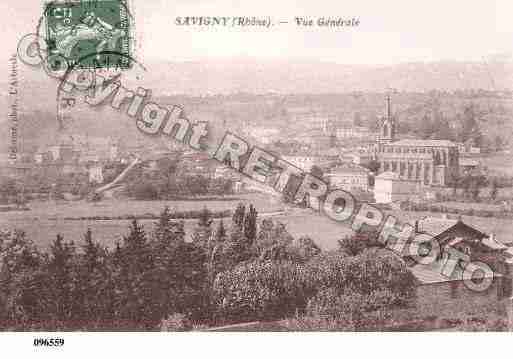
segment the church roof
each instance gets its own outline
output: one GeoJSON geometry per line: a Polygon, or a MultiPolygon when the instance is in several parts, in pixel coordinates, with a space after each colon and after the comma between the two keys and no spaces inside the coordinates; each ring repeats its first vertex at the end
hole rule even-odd
{"type": "Polygon", "coordinates": [[[399,140],[391,143],[390,145],[399,146],[424,147],[455,147],[457,146],[454,142],[446,140],[431,140],[409,139],[402,139],[404,140],[399,140]]]}

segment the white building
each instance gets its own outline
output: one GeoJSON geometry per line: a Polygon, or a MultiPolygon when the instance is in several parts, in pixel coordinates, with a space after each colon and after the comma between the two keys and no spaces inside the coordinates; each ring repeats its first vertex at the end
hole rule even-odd
{"type": "Polygon", "coordinates": [[[89,166],[88,170],[89,178],[89,182],[103,183],[104,180],[103,175],[102,166],[98,164],[94,164],[90,166],[89,166]]]}
{"type": "Polygon", "coordinates": [[[329,180],[330,186],[332,188],[342,189],[347,191],[356,190],[368,191],[369,187],[369,170],[363,167],[350,163],[343,163],[331,169],[329,173],[324,176],[329,180]]]}
{"type": "Polygon", "coordinates": [[[374,194],[376,204],[377,203],[390,203],[407,200],[420,193],[421,183],[419,180],[405,179],[401,179],[399,173],[389,172],[385,172],[375,177],[374,194]]]}
{"type": "Polygon", "coordinates": [[[481,151],[479,147],[476,147],[472,145],[471,141],[468,141],[464,143],[457,143],[459,153],[461,154],[459,155],[471,155],[480,154],[481,151]]]}

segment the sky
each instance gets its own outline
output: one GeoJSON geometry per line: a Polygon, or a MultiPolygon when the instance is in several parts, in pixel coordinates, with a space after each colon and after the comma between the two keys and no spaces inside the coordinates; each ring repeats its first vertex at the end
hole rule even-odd
{"type": "MultiPolygon", "coordinates": [[[[458,0],[427,0],[423,1],[381,0],[324,1],[320,0],[261,0],[257,1],[211,0],[128,0],[134,17],[137,57],[143,61],[163,60],[168,61],[197,61],[242,58],[262,58],[284,61],[293,59],[323,61],[347,64],[389,64],[409,62],[426,62],[450,60],[463,61],[481,61],[489,59],[511,60],[513,52],[513,24],[510,19],[513,8],[511,0],[480,1],[458,0]],[[175,26],[176,16],[271,16],[274,20],[289,22],[269,29],[251,28],[204,28],[175,26]],[[313,27],[308,29],[297,27],[293,20],[295,16],[326,17],[358,18],[361,24],[355,28],[338,29],[313,27]]],[[[15,50],[18,41],[23,35],[34,31],[42,14],[42,0],[2,0],[0,7],[0,32],[1,52],[5,62],[15,50]]]]}

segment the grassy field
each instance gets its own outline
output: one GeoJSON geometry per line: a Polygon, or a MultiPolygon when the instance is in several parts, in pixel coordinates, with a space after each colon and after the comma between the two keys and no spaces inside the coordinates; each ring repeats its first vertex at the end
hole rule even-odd
{"type": "Polygon", "coordinates": [[[4,220],[34,218],[44,219],[45,218],[53,218],[57,219],[61,218],[70,217],[76,218],[94,216],[110,216],[114,217],[132,215],[156,214],[160,213],[165,206],[169,206],[171,210],[181,211],[200,210],[206,207],[213,211],[234,210],[239,202],[249,205],[251,203],[261,212],[266,212],[277,211],[283,209],[283,205],[278,201],[264,195],[258,194],[245,194],[237,196],[228,196],[223,200],[208,200],[152,201],[130,200],[106,200],[98,202],[76,201],[60,201],[56,202],[52,201],[33,201],[28,204],[30,211],[22,212],[9,212],[3,213],[0,223],[4,220]]]}
{"type": "MultiPolygon", "coordinates": [[[[88,228],[92,229],[96,239],[105,245],[111,247],[126,234],[130,220],[64,220],[64,218],[75,218],[95,216],[107,216],[116,217],[120,216],[153,214],[158,215],[166,205],[172,210],[183,211],[200,210],[206,207],[213,211],[234,210],[240,201],[248,206],[251,202],[260,213],[284,210],[282,203],[266,195],[256,194],[246,194],[238,196],[232,196],[224,200],[200,201],[150,201],[124,200],[109,200],[98,202],[87,202],[83,201],[71,202],[62,201],[58,202],[33,202],[29,203],[30,211],[14,211],[1,213],[0,220],[0,229],[20,229],[26,232],[27,236],[32,239],[43,248],[47,248],[57,234],[62,234],[66,240],[72,240],[77,243],[82,241],[83,235],[88,228]]],[[[186,230],[189,235],[196,220],[186,221],[186,230]]],[[[153,220],[145,220],[140,222],[149,230],[153,227],[153,220]]]]}
{"type": "MultiPolygon", "coordinates": [[[[91,228],[93,232],[94,238],[105,246],[112,248],[115,246],[116,241],[121,240],[123,235],[127,233],[130,220],[114,220],[76,221],[64,220],[30,219],[15,227],[23,229],[29,238],[32,238],[42,248],[47,249],[57,234],[63,235],[66,240],[72,240],[76,243],[81,243],[87,228],[91,228]]],[[[295,237],[307,235],[316,241],[320,247],[326,250],[337,248],[337,239],[342,238],[345,234],[349,234],[352,231],[345,225],[334,222],[327,218],[316,214],[305,215],[277,216],[272,218],[278,220],[284,223],[291,234],[295,237]]],[[[197,220],[185,220],[185,228],[188,238],[191,234],[197,221],[197,220]]],[[[140,223],[144,225],[146,231],[152,231],[155,221],[151,220],[141,220],[140,223]]]]}
{"type": "MultiPolygon", "coordinates": [[[[64,220],[63,217],[75,217],[99,215],[109,216],[134,215],[140,215],[148,213],[159,213],[165,205],[169,205],[171,209],[184,210],[200,209],[205,206],[212,210],[234,209],[240,199],[235,199],[231,201],[177,201],[117,201],[93,203],[79,202],[57,203],[58,204],[43,203],[31,204],[32,211],[2,213],[0,220],[0,229],[22,229],[39,245],[46,249],[58,233],[62,234],[66,240],[71,240],[80,243],[87,228],[91,228],[96,239],[106,246],[111,247],[127,233],[130,220],[64,220]]],[[[327,250],[337,248],[337,240],[351,233],[348,223],[338,223],[321,214],[308,210],[296,210],[282,215],[273,216],[272,219],[282,221],[294,237],[305,235],[310,236],[322,249],[327,250]]],[[[495,233],[500,241],[506,243],[513,242],[513,221],[501,219],[463,216],[463,220],[486,233],[495,233]]],[[[240,197],[245,204],[253,203],[260,213],[280,211],[284,209],[282,204],[264,195],[253,194],[240,197]]],[[[388,211],[404,222],[412,223],[417,219],[427,216],[440,216],[440,213],[418,212],[388,211]]],[[[190,236],[197,220],[185,220],[187,237],[190,236]]],[[[154,220],[141,220],[147,231],[152,231],[154,220]]]]}

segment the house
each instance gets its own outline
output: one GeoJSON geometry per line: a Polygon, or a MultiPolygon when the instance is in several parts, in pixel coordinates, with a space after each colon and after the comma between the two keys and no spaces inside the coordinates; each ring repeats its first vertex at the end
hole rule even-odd
{"type": "Polygon", "coordinates": [[[88,166],[88,168],[89,182],[102,183],[104,182],[102,167],[100,164],[96,163],[97,164],[92,164],[88,166]]]}
{"type": "Polygon", "coordinates": [[[353,139],[373,141],[377,138],[377,133],[369,130],[368,128],[361,126],[345,125],[347,126],[342,126],[336,129],[336,135],[337,139],[342,140],[353,139]]]}
{"type": "Polygon", "coordinates": [[[347,158],[352,162],[358,165],[365,165],[369,163],[373,160],[373,154],[366,151],[357,151],[357,152],[349,154],[345,157],[347,158]]]}
{"type": "Polygon", "coordinates": [[[480,166],[480,162],[478,160],[471,158],[466,158],[464,157],[459,159],[459,164],[460,174],[462,174],[472,172],[478,170],[480,166]]]}
{"type": "Polygon", "coordinates": [[[433,328],[440,328],[448,325],[442,321],[452,322],[464,319],[480,318],[494,321],[500,318],[506,319],[507,311],[511,312],[513,262],[509,247],[498,241],[493,234],[489,235],[469,224],[465,223],[460,219],[449,219],[445,215],[439,218],[435,217],[425,217],[415,222],[415,234],[425,234],[431,236],[432,240],[437,242],[440,248],[439,254],[434,262],[420,264],[409,255],[409,249],[405,248],[403,257],[408,265],[408,269],[416,280],[414,305],[409,309],[411,317],[422,318],[434,318],[433,328]],[[449,247],[469,256],[468,260],[460,260],[450,272],[445,271],[447,263],[446,257],[449,247]],[[482,262],[491,267],[492,272],[478,271],[474,273],[464,271],[469,262],[482,262]],[[473,290],[469,284],[470,279],[469,275],[473,275],[472,279],[479,281],[486,280],[490,285],[482,290],[473,290]]]}
{"type": "Polygon", "coordinates": [[[470,320],[474,318],[485,319],[493,322],[500,318],[506,319],[508,310],[511,306],[511,278],[498,275],[487,274],[482,276],[491,281],[490,287],[483,291],[471,290],[465,283],[462,269],[457,266],[450,277],[442,275],[444,261],[438,261],[431,265],[418,264],[409,268],[417,283],[415,290],[415,301],[412,314],[418,318],[434,318],[433,326],[435,329],[450,325],[455,322],[463,320],[470,320]]]}
{"type": "Polygon", "coordinates": [[[477,147],[473,146],[473,144],[471,140],[466,141],[468,142],[462,143],[457,143],[459,153],[462,155],[473,155],[480,154],[481,151],[479,147],[477,147]]]}
{"type": "Polygon", "coordinates": [[[368,191],[369,187],[369,175],[370,171],[368,169],[352,163],[343,163],[331,169],[325,176],[328,179],[330,187],[334,189],[336,188],[348,191],[355,190],[368,191]]]}
{"type": "Polygon", "coordinates": [[[504,272],[503,263],[507,256],[506,251],[508,247],[497,240],[494,234],[489,235],[470,225],[464,222],[460,219],[449,219],[445,214],[442,218],[432,217],[425,217],[415,222],[415,232],[432,236],[438,243],[440,247],[441,253],[449,247],[453,248],[469,256],[470,261],[478,261],[486,263],[495,270],[500,272],[504,272]]]}
{"type": "Polygon", "coordinates": [[[385,172],[375,177],[374,192],[375,203],[390,203],[407,200],[420,193],[421,183],[419,180],[401,178],[398,173],[390,172],[385,172]]]}

